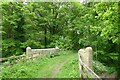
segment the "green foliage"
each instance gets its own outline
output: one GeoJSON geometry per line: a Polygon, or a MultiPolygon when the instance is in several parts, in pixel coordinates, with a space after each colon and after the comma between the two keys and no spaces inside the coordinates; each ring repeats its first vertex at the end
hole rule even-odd
{"type": "Polygon", "coordinates": [[[97,61],[94,61],[93,63],[93,67],[95,71],[95,72],[99,73],[103,73],[108,71],[107,70],[106,66],[105,66],[101,63],[97,61]]]}
{"type": "MultiPolygon", "coordinates": [[[[117,8],[118,10],[117,3],[89,3],[88,3],[84,5],[76,2],[72,3],[69,2],[65,3],[60,2],[56,3],[48,3],[50,2],[44,3],[46,2],[40,3],[32,3],[32,2],[25,5],[20,2],[16,3],[17,2],[10,2],[6,3],[6,2],[0,5],[1,7],[2,5],[3,19],[2,31],[3,35],[3,40],[9,40],[10,38],[13,42],[12,44],[17,44],[13,41],[18,41],[19,45],[15,47],[17,48],[16,53],[14,50],[10,52],[13,54],[17,53],[18,54],[24,51],[27,46],[33,47],[34,48],[39,47],[37,48],[52,47],[59,46],[60,48],[73,49],[78,49],[81,47],[92,46],[93,48],[98,47],[98,49],[103,50],[107,49],[106,45],[111,44],[119,44],[118,35],[117,33],[118,31],[117,23],[118,25],[117,18],[117,8]],[[108,41],[112,41],[111,43],[108,41]],[[103,45],[103,47],[100,46],[103,45]]],[[[4,51],[5,48],[3,48],[3,52],[6,56],[9,52],[10,48],[9,50],[7,47],[8,43],[4,43],[6,41],[3,41],[3,46],[4,45],[6,45],[6,50],[8,52],[4,52],[5,50],[4,51]]]]}
{"type": "Polygon", "coordinates": [[[23,51],[20,47],[21,41],[22,43],[25,39],[24,32],[25,34],[23,26],[24,24],[24,20],[22,8],[23,8],[22,5],[24,5],[20,3],[16,3],[8,2],[9,3],[4,3],[1,5],[2,7],[3,20],[2,25],[2,29],[4,33],[3,32],[2,39],[3,39],[2,43],[3,47],[2,49],[3,55],[1,56],[5,57],[10,56],[14,54],[14,55],[18,55],[22,54],[23,51]]]}
{"type": "Polygon", "coordinates": [[[102,29],[101,36],[104,37],[109,40],[112,40],[113,43],[119,44],[118,41],[118,33],[117,35],[118,29],[118,20],[117,22],[118,18],[118,10],[117,12],[118,8],[118,3],[114,3],[110,2],[111,3],[99,3],[95,5],[95,8],[98,15],[97,17],[101,18],[100,19],[100,23],[102,20],[102,24],[103,23],[101,27],[102,27],[102,29]],[[103,7],[104,6],[106,7],[103,7]]]}
{"type": "Polygon", "coordinates": [[[95,53],[94,51],[93,59],[96,60],[97,60],[103,63],[105,66],[117,68],[118,60],[118,53],[106,53],[103,51],[96,51],[95,53]]]}
{"type": "Polygon", "coordinates": [[[72,42],[70,38],[68,37],[66,37],[60,36],[55,42],[51,43],[51,46],[57,46],[61,49],[72,49],[73,45],[70,43],[72,42]]]}
{"type": "Polygon", "coordinates": [[[2,53],[3,51],[2,55],[3,57],[7,56],[16,55],[20,55],[22,53],[22,49],[19,48],[20,44],[20,42],[18,41],[14,41],[11,39],[5,39],[7,40],[3,40],[2,43],[2,53]],[[8,51],[8,49],[9,49],[9,50],[8,51]]]}
{"type": "Polygon", "coordinates": [[[22,43],[21,44],[21,48],[25,48],[29,46],[32,48],[41,48],[45,47],[41,45],[41,43],[34,40],[27,40],[26,42],[22,43]]]}
{"type": "Polygon", "coordinates": [[[78,2],[66,2],[68,3],[60,2],[55,2],[57,3],[51,2],[35,2],[37,3],[31,2],[27,3],[26,5],[21,2],[4,2],[0,4],[2,12],[2,25],[0,25],[1,29],[2,27],[2,31],[0,31],[1,34],[2,32],[2,57],[6,57],[14,55],[18,55],[23,54],[28,46],[32,48],[46,48],[53,47],[57,46],[62,49],[73,49],[77,50],[84,47],[91,46],[95,52],[96,51],[98,50],[97,55],[99,55],[98,60],[102,61],[102,62],[106,63],[110,61],[116,61],[117,63],[117,58],[112,55],[109,55],[109,53],[119,53],[117,49],[117,48],[120,43],[119,36],[118,23],[119,25],[118,18],[118,2],[107,2],[109,3],[101,2],[96,3],[94,2],[89,2],[85,4],[82,4],[78,2]]]}
{"type": "Polygon", "coordinates": [[[107,72],[108,73],[112,73],[116,71],[115,67],[108,67],[104,65],[98,61],[94,61],[93,64],[93,68],[96,74],[97,72],[97,74],[106,73],[107,72]]]}

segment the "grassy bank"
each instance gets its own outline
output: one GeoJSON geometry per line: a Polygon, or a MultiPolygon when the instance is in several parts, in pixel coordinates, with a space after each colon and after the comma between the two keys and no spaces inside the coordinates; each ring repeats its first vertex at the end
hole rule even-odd
{"type": "Polygon", "coordinates": [[[5,78],[50,78],[54,77],[59,78],[57,77],[61,78],[65,78],[64,77],[68,78],[72,77],[76,78],[74,77],[79,77],[77,59],[78,58],[77,54],[74,53],[70,51],[62,51],[57,54],[55,55],[49,55],[42,57],[35,58],[34,60],[29,61],[25,61],[21,62],[21,63],[6,67],[2,67],[2,71],[0,73],[1,76],[0,77],[5,78]]]}

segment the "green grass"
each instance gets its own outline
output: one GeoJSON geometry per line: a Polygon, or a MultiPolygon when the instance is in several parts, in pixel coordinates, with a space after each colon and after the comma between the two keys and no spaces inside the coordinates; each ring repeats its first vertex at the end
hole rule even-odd
{"type": "Polygon", "coordinates": [[[79,69],[78,61],[78,57],[75,53],[74,56],[72,56],[68,63],[65,64],[57,75],[56,78],[79,78],[80,77],[79,74],[80,76],[79,69]]]}
{"type": "MultiPolygon", "coordinates": [[[[78,57],[77,52],[69,51],[60,51],[60,52],[56,54],[51,54],[50,56],[50,54],[46,56],[34,58],[33,60],[28,61],[24,60],[20,63],[10,66],[4,67],[2,65],[2,71],[0,71],[0,78],[80,78],[79,68],[78,61],[78,57]]],[[[102,64],[99,62],[94,61],[93,66],[93,70],[94,68],[95,73],[99,74],[100,73],[107,72],[111,73],[115,71],[115,69],[110,67],[107,67],[102,64]]]]}
{"type": "Polygon", "coordinates": [[[0,77],[3,78],[49,78],[53,77],[60,78],[72,78],[70,77],[74,78],[79,77],[79,68],[77,62],[78,64],[78,59],[77,61],[78,57],[76,52],[76,54],[71,51],[61,51],[56,55],[49,55],[42,57],[35,58],[34,60],[26,61],[24,61],[18,64],[12,65],[14,66],[2,67],[2,71],[0,73],[0,77]],[[57,71],[57,69],[60,67],[60,70],[57,71]],[[59,66],[61,65],[61,67],[59,66]]]}

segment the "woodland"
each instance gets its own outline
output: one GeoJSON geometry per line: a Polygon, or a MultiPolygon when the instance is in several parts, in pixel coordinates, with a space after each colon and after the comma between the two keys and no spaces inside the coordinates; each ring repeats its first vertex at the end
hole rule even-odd
{"type": "Polygon", "coordinates": [[[120,19],[119,21],[120,15],[119,17],[120,11],[120,6],[118,2],[90,2],[86,3],[74,2],[25,2],[27,3],[19,2],[3,2],[1,3],[0,3],[2,15],[2,25],[0,25],[2,37],[2,49],[1,47],[2,53],[2,57],[4,58],[9,57],[14,55],[16,56],[20,55],[25,54],[26,50],[28,46],[34,49],[51,48],[58,47],[63,50],[67,50],[76,51],[76,53],[79,49],[84,48],[90,46],[92,47],[94,52],[93,57],[94,55],[93,59],[96,60],[109,67],[114,67],[111,70],[117,71],[117,74],[120,74],[120,66],[119,68],[120,62],[120,31],[120,19]]]}

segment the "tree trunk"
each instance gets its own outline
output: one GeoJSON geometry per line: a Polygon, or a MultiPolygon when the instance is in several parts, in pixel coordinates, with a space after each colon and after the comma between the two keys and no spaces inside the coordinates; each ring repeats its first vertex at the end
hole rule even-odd
{"type": "Polygon", "coordinates": [[[47,46],[47,36],[46,38],[47,31],[46,26],[44,30],[44,37],[45,35],[44,39],[45,43],[44,45],[46,49],[47,46]]]}

